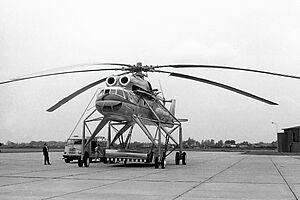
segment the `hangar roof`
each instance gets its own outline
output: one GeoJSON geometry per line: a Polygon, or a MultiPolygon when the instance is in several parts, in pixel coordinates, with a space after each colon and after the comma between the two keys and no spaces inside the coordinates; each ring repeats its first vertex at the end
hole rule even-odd
{"type": "Polygon", "coordinates": [[[297,129],[300,129],[300,126],[293,126],[295,127],[283,128],[283,130],[297,129]]]}

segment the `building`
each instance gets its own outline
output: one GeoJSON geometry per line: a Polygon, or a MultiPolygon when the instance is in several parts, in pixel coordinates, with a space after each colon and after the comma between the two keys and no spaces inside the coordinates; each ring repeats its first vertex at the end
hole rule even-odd
{"type": "Polygon", "coordinates": [[[278,152],[300,152],[300,126],[296,126],[296,127],[285,128],[283,133],[277,133],[278,148],[278,152]]]}

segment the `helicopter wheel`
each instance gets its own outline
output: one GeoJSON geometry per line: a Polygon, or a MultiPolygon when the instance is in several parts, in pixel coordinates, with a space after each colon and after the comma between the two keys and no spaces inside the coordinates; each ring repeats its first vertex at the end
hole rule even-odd
{"type": "Polygon", "coordinates": [[[180,160],[180,156],[179,152],[176,152],[175,157],[175,164],[178,165],[179,165],[180,160]]]}
{"type": "Polygon", "coordinates": [[[182,155],[182,165],[186,165],[186,152],[183,152],[182,155]]]}
{"type": "Polygon", "coordinates": [[[161,164],[160,162],[161,166],[162,167],[160,168],[165,169],[166,164],[166,160],[164,156],[163,156],[161,160],[161,164]]]}

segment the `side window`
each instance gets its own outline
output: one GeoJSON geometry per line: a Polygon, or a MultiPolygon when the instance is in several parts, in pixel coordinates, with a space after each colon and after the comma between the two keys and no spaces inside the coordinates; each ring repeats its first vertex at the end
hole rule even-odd
{"type": "Polygon", "coordinates": [[[109,94],[109,91],[111,90],[107,89],[105,90],[105,94],[109,94]]]}
{"type": "Polygon", "coordinates": [[[129,101],[133,102],[134,100],[133,94],[132,93],[128,93],[129,95],[129,101]]]}
{"type": "Polygon", "coordinates": [[[99,93],[98,96],[102,95],[104,92],[103,88],[99,93]]]}
{"type": "Polygon", "coordinates": [[[127,91],[124,91],[125,97],[125,99],[129,100],[129,95],[127,91]]]}

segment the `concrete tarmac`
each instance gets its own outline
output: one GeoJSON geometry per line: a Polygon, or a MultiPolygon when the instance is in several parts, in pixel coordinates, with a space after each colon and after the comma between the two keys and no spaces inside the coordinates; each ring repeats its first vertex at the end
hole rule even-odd
{"type": "Polygon", "coordinates": [[[139,164],[115,164],[91,163],[90,167],[79,168],[76,163],[67,164],[61,159],[62,153],[56,152],[50,152],[50,161],[52,165],[44,165],[42,152],[36,153],[0,153],[0,199],[98,199],[176,199],[180,200],[185,199],[197,200],[206,199],[218,199],[222,200],[227,199],[294,199],[298,200],[300,196],[300,156],[250,155],[238,153],[217,152],[187,152],[188,157],[186,166],[174,164],[174,154],[168,157],[166,169],[155,169],[153,165],[139,164]]]}

